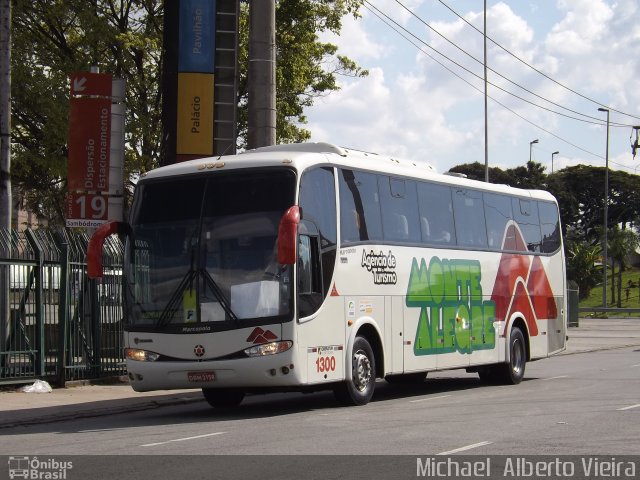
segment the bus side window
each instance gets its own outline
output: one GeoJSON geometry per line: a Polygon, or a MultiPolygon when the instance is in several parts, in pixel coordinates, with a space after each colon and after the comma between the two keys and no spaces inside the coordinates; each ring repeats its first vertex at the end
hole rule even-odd
{"type": "MultiPolygon", "coordinates": [[[[299,201],[302,211],[302,219],[299,229],[301,242],[305,242],[301,249],[306,248],[311,254],[311,265],[314,269],[310,278],[306,269],[299,272],[304,274],[316,283],[309,286],[308,282],[302,285],[299,309],[301,316],[311,315],[320,306],[330,287],[335,266],[337,237],[336,199],[334,169],[325,167],[311,169],[303,174],[301,181],[299,201]]],[[[357,219],[355,215],[351,215],[350,220],[355,223],[357,219]]],[[[353,231],[358,231],[356,226],[353,231]]]]}
{"type": "Polygon", "coordinates": [[[371,173],[341,169],[339,177],[341,221],[341,243],[367,241],[380,241],[383,237],[379,195],[376,175],[371,173]],[[355,226],[353,211],[357,212],[355,226]]]}
{"type": "Polygon", "coordinates": [[[305,317],[314,313],[321,306],[323,299],[322,284],[321,280],[322,274],[319,251],[319,235],[314,235],[300,234],[298,242],[298,309],[299,317],[305,317]]]}
{"type": "Polygon", "coordinates": [[[481,192],[471,190],[462,188],[456,188],[454,195],[454,214],[458,245],[478,248],[479,247],[487,247],[488,243],[484,210],[484,205],[481,192]]]}
{"type": "Polygon", "coordinates": [[[449,186],[428,183],[426,182],[417,182],[417,190],[420,218],[422,241],[427,244],[436,245],[456,244],[456,240],[453,216],[452,197],[451,190],[449,186]]]}
{"type": "Polygon", "coordinates": [[[517,223],[524,238],[527,249],[532,252],[541,252],[542,240],[538,210],[538,203],[527,199],[513,198],[513,207],[514,219],[517,223]]]}
{"type": "Polygon", "coordinates": [[[485,192],[483,195],[485,211],[488,240],[488,246],[492,249],[502,249],[504,245],[510,245],[514,242],[507,241],[505,244],[505,240],[507,233],[507,225],[513,219],[512,208],[510,198],[504,195],[485,192]]]}
{"type": "Polygon", "coordinates": [[[399,242],[419,243],[421,239],[421,233],[419,228],[416,186],[414,181],[405,179],[389,177],[380,175],[378,179],[378,186],[382,215],[382,222],[384,241],[399,242]]]}
{"type": "Polygon", "coordinates": [[[538,202],[539,208],[541,231],[542,229],[542,253],[553,253],[560,248],[560,226],[558,210],[555,204],[547,202],[538,202]]]}

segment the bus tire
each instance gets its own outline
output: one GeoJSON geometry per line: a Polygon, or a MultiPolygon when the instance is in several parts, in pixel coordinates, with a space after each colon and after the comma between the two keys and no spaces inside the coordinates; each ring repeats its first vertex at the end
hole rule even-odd
{"type": "Polygon", "coordinates": [[[498,380],[503,384],[515,385],[520,383],[524,376],[527,358],[527,354],[524,335],[519,327],[513,327],[510,334],[509,344],[510,358],[508,362],[500,365],[500,369],[497,373],[498,380]]]}
{"type": "Polygon", "coordinates": [[[235,389],[203,388],[202,391],[205,399],[209,404],[211,406],[215,408],[234,408],[240,405],[245,396],[245,392],[241,390],[235,389]]]}
{"type": "Polygon", "coordinates": [[[338,384],[334,389],[335,396],[340,403],[347,406],[358,406],[367,404],[371,399],[374,393],[376,378],[376,372],[375,359],[372,348],[367,340],[361,336],[357,336],[353,344],[351,356],[352,372],[352,379],[338,384]]]}
{"type": "Polygon", "coordinates": [[[388,383],[396,385],[415,385],[423,383],[427,377],[427,372],[413,372],[415,373],[399,374],[389,375],[384,378],[388,383]]]}

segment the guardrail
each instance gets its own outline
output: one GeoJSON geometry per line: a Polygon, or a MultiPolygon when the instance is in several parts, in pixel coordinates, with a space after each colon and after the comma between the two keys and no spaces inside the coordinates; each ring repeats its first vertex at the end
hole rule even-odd
{"type": "Polygon", "coordinates": [[[616,313],[627,314],[640,313],[640,307],[636,308],[627,308],[605,307],[580,307],[578,310],[579,313],[616,313]]]}

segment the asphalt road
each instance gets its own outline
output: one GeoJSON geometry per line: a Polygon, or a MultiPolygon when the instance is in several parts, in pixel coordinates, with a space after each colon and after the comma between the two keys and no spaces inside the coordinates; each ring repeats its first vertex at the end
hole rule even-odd
{"type": "Polygon", "coordinates": [[[345,408],[338,405],[331,393],[301,394],[276,394],[247,397],[240,408],[230,411],[213,410],[205,401],[115,415],[3,429],[0,439],[0,452],[9,455],[159,455],[403,455],[424,456],[440,454],[507,455],[609,455],[640,454],[640,348],[626,348],[556,357],[528,364],[524,382],[516,386],[485,386],[474,375],[456,371],[433,374],[423,385],[404,387],[379,382],[372,402],[366,406],[345,408]]]}

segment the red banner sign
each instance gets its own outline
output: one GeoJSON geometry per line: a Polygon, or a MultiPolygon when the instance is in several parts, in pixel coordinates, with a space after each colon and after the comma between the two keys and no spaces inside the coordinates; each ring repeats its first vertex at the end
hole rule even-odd
{"type": "Polygon", "coordinates": [[[72,191],[78,190],[96,192],[107,192],[109,188],[109,168],[111,121],[111,100],[107,98],[94,98],[80,97],[71,99],[70,118],[68,172],[68,189],[72,191]]]}
{"type": "Polygon", "coordinates": [[[111,136],[111,110],[112,76],[108,74],[98,74],[86,72],[77,72],[70,75],[71,93],[69,121],[68,184],[68,194],[66,211],[67,225],[91,227],[99,225],[108,219],[108,203],[111,136]]]}

